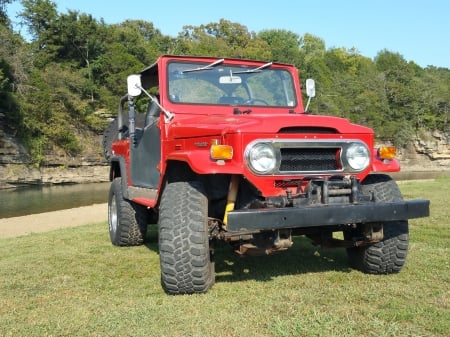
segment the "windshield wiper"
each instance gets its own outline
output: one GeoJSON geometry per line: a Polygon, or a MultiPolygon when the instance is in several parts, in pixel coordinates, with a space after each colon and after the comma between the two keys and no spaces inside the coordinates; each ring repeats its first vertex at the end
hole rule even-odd
{"type": "Polygon", "coordinates": [[[260,71],[271,66],[273,62],[269,62],[257,68],[245,70],[246,71],[236,71],[232,73],[234,74],[238,74],[253,73],[262,72],[260,71]]]}
{"type": "Polygon", "coordinates": [[[182,73],[194,72],[206,70],[210,70],[215,66],[220,64],[224,62],[224,59],[222,58],[208,65],[192,69],[184,70],[180,73],[184,74],[182,73]]]}

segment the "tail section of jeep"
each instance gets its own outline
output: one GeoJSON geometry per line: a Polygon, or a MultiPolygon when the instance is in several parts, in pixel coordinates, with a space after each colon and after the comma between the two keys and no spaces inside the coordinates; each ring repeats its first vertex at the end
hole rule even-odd
{"type": "MultiPolygon", "coordinates": [[[[388,174],[400,170],[393,147],[374,148],[374,133],[370,128],[350,123],[347,119],[309,114],[303,106],[298,70],[291,65],[236,59],[170,56],[165,55],[139,74],[128,77],[128,93],[121,99],[118,117],[105,132],[104,145],[105,154],[110,163],[111,186],[108,207],[109,232],[112,243],[118,246],[140,245],[144,242],[148,224],[157,223],[162,285],[168,294],[205,293],[214,283],[214,243],[220,240],[228,242],[237,254],[266,255],[286,250],[291,246],[293,236],[304,235],[316,244],[346,248],[350,265],[366,273],[386,274],[399,272],[405,262],[408,248],[408,219],[429,216],[429,200],[404,200],[396,183],[388,174]]],[[[307,80],[308,103],[314,93],[314,81],[307,80]]]]}

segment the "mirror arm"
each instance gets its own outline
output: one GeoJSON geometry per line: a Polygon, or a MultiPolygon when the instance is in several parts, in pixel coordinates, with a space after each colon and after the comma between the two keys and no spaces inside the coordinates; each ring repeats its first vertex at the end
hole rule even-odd
{"type": "Polygon", "coordinates": [[[306,80],[306,91],[308,98],[308,100],[306,106],[304,110],[305,113],[308,113],[308,110],[310,103],[312,97],[315,97],[315,82],[314,80],[309,78],[309,79],[306,80]]]}
{"type": "Polygon", "coordinates": [[[149,94],[142,86],[136,85],[136,87],[137,87],[141,90],[149,97],[151,101],[155,103],[164,113],[166,121],[167,122],[171,121],[175,116],[175,114],[170,112],[161,105],[158,101],[153,99],[152,95],[149,94]]]}
{"type": "Polygon", "coordinates": [[[310,96],[309,95],[307,102],[305,109],[304,108],[304,113],[309,113],[308,110],[310,103],[312,97],[310,96]]]}
{"type": "Polygon", "coordinates": [[[131,95],[127,95],[128,97],[129,117],[129,130],[130,144],[135,144],[135,112],[134,103],[131,95]]]}
{"type": "Polygon", "coordinates": [[[123,119],[123,109],[125,101],[129,100],[128,99],[128,95],[125,95],[121,97],[119,107],[118,114],[117,119],[118,117],[118,139],[121,140],[122,138],[123,119]]]}

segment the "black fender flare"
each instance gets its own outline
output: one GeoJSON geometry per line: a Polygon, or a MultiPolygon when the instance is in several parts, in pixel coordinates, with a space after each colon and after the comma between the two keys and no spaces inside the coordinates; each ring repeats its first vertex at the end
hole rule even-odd
{"type": "Polygon", "coordinates": [[[128,178],[126,162],[124,157],[120,156],[114,156],[110,158],[110,168],[109,179],[111,182],[117,177],[122,177],[121,183],[122,193],[122,194],[124,198],[129,200],[128,185],[128,178]]]}

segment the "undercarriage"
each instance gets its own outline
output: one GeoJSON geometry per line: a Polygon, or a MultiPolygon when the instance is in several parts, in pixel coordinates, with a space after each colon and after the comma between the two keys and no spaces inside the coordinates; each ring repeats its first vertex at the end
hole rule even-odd
{"type": "MultiPolygon", "coordinates": [[[[286,195],[263,199],[255,196],[253,200],[246,202],[246,207],[227,212],[226,222],[211,217],[209,223],[210,240],[217,239],[228,241],[233,247],[235,252],[241,255],[267,255],[286,250],[293,245],[292,236],[304,235],[312,240],[313,244],[329,247],[360,247],[373,244],[382,241],[384,237],[383,227],[385,222],[391,222],[424,216],[428,212],[429,204],[427,200],[406,201],[402,200],[377,200],[375,192],[361,184],[355,177],[333,177],[329,179],[310,179],[302,190],[301,186],[303,181],[295,182],[299,185],[295,194],[291,189],[286,191],[286,195]],[[337,238],[335,232],[341,232],[346,234],[337,238]]],[[[289,181],[292,187],[293,182],[289,181]]]]}

